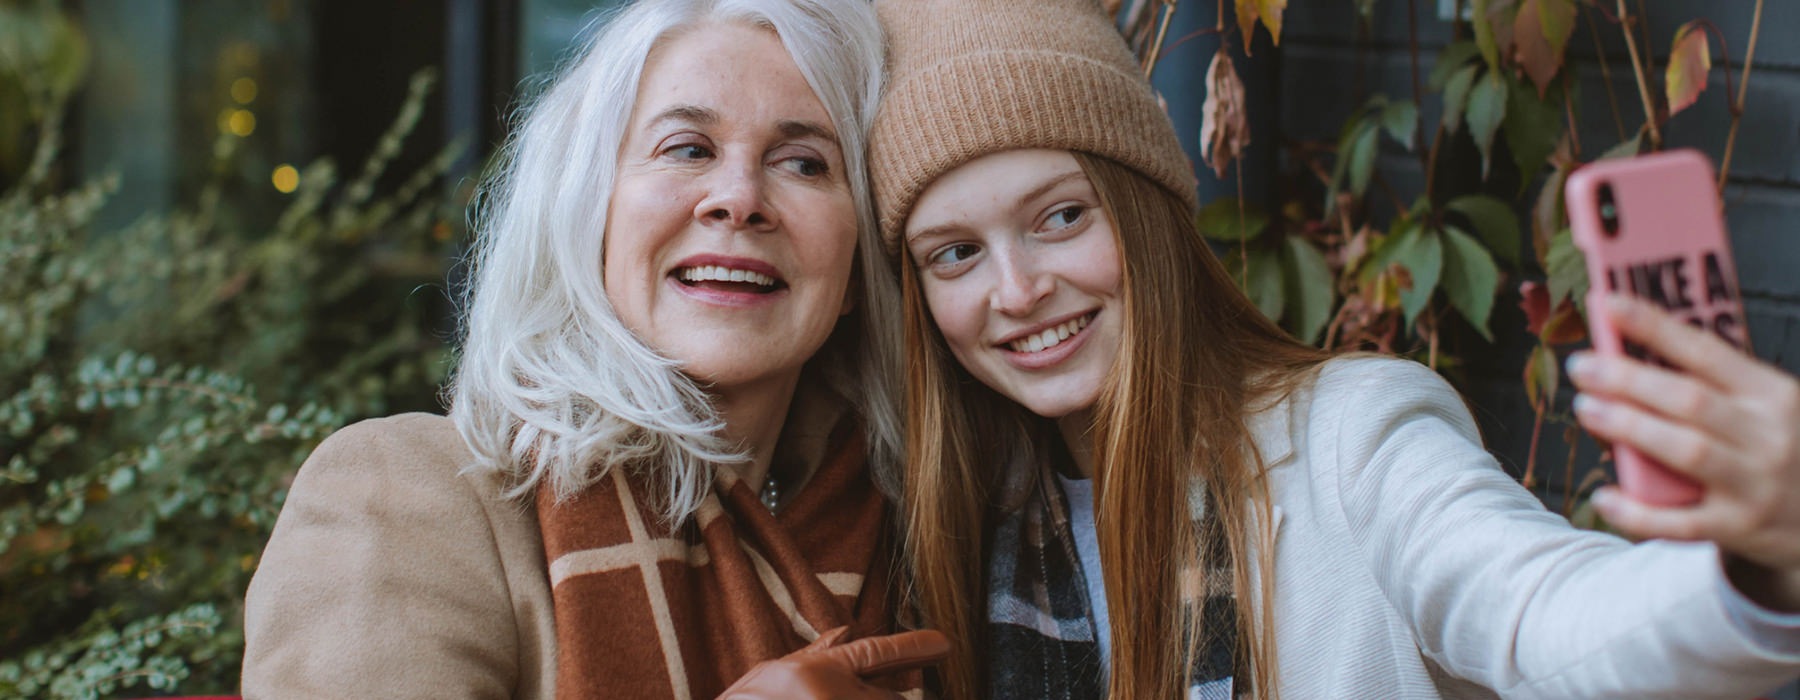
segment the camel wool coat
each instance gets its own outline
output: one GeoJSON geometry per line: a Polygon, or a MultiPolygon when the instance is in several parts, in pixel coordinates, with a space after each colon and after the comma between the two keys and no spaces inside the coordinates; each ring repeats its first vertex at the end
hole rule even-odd
{"type": "Polygon", "coordinates": [[[245,698],[551,698],[555,676],[555,634],[550,586],[535,510],[530,499],[504,499],[501,474],[464,469],[475,461],[448,417],[409,413],[353,424],[323,441],[299,471],[247,595],[242,688],[245,698]]]}

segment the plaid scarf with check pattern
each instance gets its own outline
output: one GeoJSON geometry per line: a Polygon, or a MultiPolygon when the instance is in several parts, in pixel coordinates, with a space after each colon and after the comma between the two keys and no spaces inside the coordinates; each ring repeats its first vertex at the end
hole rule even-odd
{"type": "MultiPolygon", "coordinates": [[[[731,469],[723,467],[697,515],[671,529],[662,524],[650,504],[647,489],[620,469],[573,499],[558,503],[548,487],[537,492],[538,514],[551,580],[558,651],[556,697],[565,700],[593,698],[676,699],[713,698],[757,663],[796,651],[829,629],[849,625],[849,639],[895,631],[894,542],[886,501],[866,476],[864,442],[854,420],[844,420],[831,433],[824,458],[805,485],[773,515],[731,469]]],[[[896,690],[917,691],[923,679],[917,671],[884,680],[896,690]]]]}
{"type": "MultiPolygon", "coordinates": [[[[986,697],[1002,700],[1024,699],[1097,700],[1105,697],[1104,661],[1101,657],[1083,570],[1077,552],[1066,499],[1048,463],[1031,481],[1023,505],[990,519],[986,568],[988,664],[986,697]]],[[[1233,684],[1235,667],[1236,612],[1229,586],[1211,591],[1201,603],[1203,623],[1212,632],[1197,655],[1188,698],[1199,700],[1227,700],[1248,695],[1248,683],[1233,684]]],[[[1207,559],[1215,563],[1208,580],[1226,582],[1231,580],[1230,558],[1219,551],[1207,559]]],[[[1199,507],[1200,517],[1206,519],[1209,509],[1199,507]]]]}

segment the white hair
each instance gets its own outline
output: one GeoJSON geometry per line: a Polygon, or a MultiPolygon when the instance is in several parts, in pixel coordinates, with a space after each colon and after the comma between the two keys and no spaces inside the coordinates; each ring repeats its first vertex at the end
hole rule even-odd
{"type": "Polygon", "coordinates": [[[518,116],[518,123],[472,213],[477,240],[471,255],[472,277],[461,304],[462,348],[448,392],[454,424],[479,460],[474,467],[507,473],[513,498],[533,492],[547,479],[559,499],[569,497],[621,466],[646,477],[660,489],[658,508],[671,523],[693,514],[709,490],[718,465],[746,459],[720,436],[722,423],[707,394],[671,360],[653,351],[619,321],[604,293],[602,259],[604,228],[622,141],[634,106],[639,80],[653,47],[677,33],[710,22],[745,23],[774,31],[833,120],[858,216],[856,311],[841,320],[824,348],[807,364],[856,406],[866,430],[871,473],[888,494],[896,493],[900,435],[897,405],[900,303],[894,271],[885,264],[866,173],[865,141],[880,95],[884,56],[881,30],[871,5],[861,0],[642,0],[589,27],[578,53],[518,116]]]}

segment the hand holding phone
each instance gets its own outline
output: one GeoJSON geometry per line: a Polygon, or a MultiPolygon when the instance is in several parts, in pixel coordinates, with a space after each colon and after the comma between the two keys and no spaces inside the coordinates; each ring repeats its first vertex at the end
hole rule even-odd
{"type": "MultiPolygon", "coordinates": [[[[1588,299],[1590,310],[1608,292],[1638,297],[1716,335],[1739,349],[1747,349],[1748,341],[1735,269],[1708,159],[1698,152],[1682,150],[1625,160],[1601,161],[1574,172],[1566,183],[1565,198],[1575,241],[1585,254],[1591,284],[1588,299]]],[[[1622,489],[1633,498],[1654,505],[1686,505],[1698,502],[1703,494],[1698,484],[1627,445],[1613,446],[1622,489]]],[[[1588,313],[1590,332],[1595,351],[1603,355],[1626,355],[1642,361],[1669,366],[1651,353],[1623,337],[1603,313],[1588,313]]]]}

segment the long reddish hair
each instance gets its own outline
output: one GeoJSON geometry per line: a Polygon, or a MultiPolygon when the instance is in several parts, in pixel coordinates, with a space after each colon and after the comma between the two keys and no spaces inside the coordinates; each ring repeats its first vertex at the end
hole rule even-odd
{"type": "MultiPolygon", "coordinates": [[[[1223,583],[1206,581],[1208,552],[1230,557],[1237,616],[1237,655],[1259,696],[1274,697],[1275,662],[1270,605],[1272,554],[1268,530],[1270,493],[1246,420],[1251,409],[1285,396],[1328,356],[1293,339],[1256,309],[1192,226],[1192,211],[1175,194],[1123,165],[1100,157],[1075,153],[1113,224],[1123,266],[1123,324],[1120,351],[1096,407],[1091,447],[1095,458],[1096,525],[1113,642],[1108,695],[1117,698],[1164,698],[1184,696],[1194,660],[1210,634],[1192,603],[1223,583]],[[1201,533],[1189,507],[1188,488],[1196,477],[1204,483],[1215,526],[1201,533]]],[[[906,324],[906,456],[903,488],[907,553],[914,573],[914,597],[926,621],[953,639],[953,652],[941,669],[946,698],[977,698],[982,693],[985,591],[983,521],[1006,467],[1037,456],[1031,449],[1055,439],[1054,426],[977,382],[954,359],[928,311],[914,265],[901,262],[906,324]]]]}

